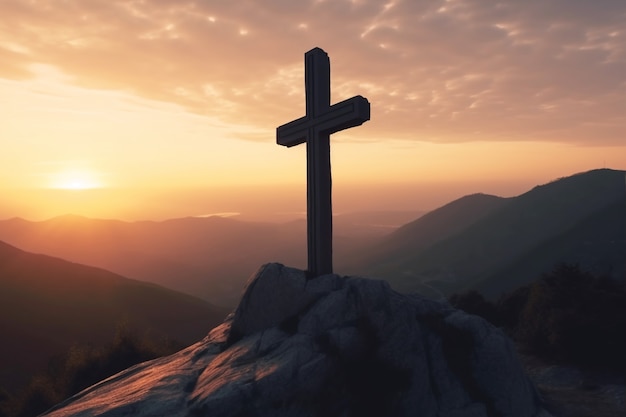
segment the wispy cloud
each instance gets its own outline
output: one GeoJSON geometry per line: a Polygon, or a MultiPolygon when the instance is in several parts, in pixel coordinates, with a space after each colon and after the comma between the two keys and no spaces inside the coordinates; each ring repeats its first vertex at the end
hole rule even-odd
{"type": "Polygon", "coordinates": [[[626,137],[626,4],[623,0],[529,0],[525,1],[433,0],[414,1],[342,0],[193,1],[137,0],[48,1],[3,0],[0,7],[0,77],[18,79],[31,77],[33,63],[58,67],[75,85],[128,91],[147,98],[176,103],[196,113],[268,132],[303,113],[303,84],[302,53],[317,45],[329,51],[333,67],[333,98],[337,101],[355,94],[366,95],[372,103],[372,121],[357,134],[364,139],[398,139],[442,142],[516,140],[555,141],[589,145],[623,144],[626,137]]]}

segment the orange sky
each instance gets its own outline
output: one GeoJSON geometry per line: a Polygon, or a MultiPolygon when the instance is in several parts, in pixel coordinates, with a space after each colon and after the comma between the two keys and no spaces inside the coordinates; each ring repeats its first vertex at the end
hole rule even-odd
{"type": "Polygon", "coordinates": [[[303,53],[316,45],[325,49],[331,58],[333,103],[360,93],[372,102],[371,120],[362,126],[332,136],[332,153],[335,208],[339,211],[379,209],[430,209],[460,195],[479,191],[511,196],[538,184],[592,168],[626,169],[626,2],[618,0],[543,0],[488,2],[476,0],[418,1],[331,0],[299,1],[190,1],[140,0],[46,1],[2,0],[0,10],[0,216],[39,219],[69,212],[90,216],[155,219],[226,211],[247,212],[255,210],[296,212],[304,209],[305,159],[304,146],[288,149],[275,144],[275,127],[304,115],[303,53]]]}

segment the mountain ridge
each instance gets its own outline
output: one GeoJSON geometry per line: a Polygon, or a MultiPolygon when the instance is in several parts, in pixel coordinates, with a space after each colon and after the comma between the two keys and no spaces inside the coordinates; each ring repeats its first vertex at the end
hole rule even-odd
{"type": "MultiPolygon", "coordinates": [[[[377,253],[395,253],[387,258],[374,258],[361,265],[357,272],[370,271],[389,280],[401,291],[416,291],[425,283],[438,289],[435,293],[441,295],[461,290],[493,275],[498,270],[515,261],[538,245],[573,228],[597,211],[611,204],[623,205],[626,214],[626,172],[602,169],[566,177],[538,186],[516,197],[512,197],[504,204],[455,234],[425,247],[403,247],[399,253],[384,247],[377,253]]],[[[558,264],[559,258],[552,261],[558,264]]],[[[421,219],[427,219],[428,214],[421,219]]]]}
{"type": "MultiPolygon", "coordinates": [[[[0,239],[31,252],[43,253],[76,262],[99,267],[131,278],[154,283],[203,298],[216,305],[235,306],[246,281],[259,265],[270,259],[303,268],[306,263],[306,222],[302,220],[279,223],[250,222],[216,216],[208,217],[190,217],[157,221],[137,221],[131,222],[109,219],[94,219],[73,215],[64,215],[48,220],[36,222],[15,219],[0,221],[0,239]]],[[[361,247],[389,229],[361,223],[387,219],[392,223],[409,216],[403,212],[371,212],[367,213],[347,213],[339,216],[335,229],[335,257],[340,260],[356,247],[361,247]]]]}
{"type": "MultiPolygon", "coordinates": [[[[374,257],[389,256],[391,260],[410,256],[406,250],[414,251],[436,243],[468,227],[489,213],[507,202],[506,198],[479,193],[462,197],[424,215],[402,226],[384,238],[382,242],[378,243],[378,247],[373,247],[366,251],[362,259],[374,257]],[[387,246],[380,249],[381,244],[387,246]]],[[[372,271],[376,274],[376,268],[372,271]]]]}

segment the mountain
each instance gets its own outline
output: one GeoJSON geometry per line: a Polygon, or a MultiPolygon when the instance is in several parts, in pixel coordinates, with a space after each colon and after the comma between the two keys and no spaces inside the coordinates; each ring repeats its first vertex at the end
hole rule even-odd
{"type": "Polygon", "coordinates": [[[151,282],[209,300],[216,305],[233,306],[240,296],[245,281],[261,261],[265,262],[273,257],[299,265],[305,260],[305,240],[298,244],[297,236],[304,235],[305,226],[294,223],[280,225],[242,222],[220,217],[196,218],[192,217],[158,222],[147,221],[127,222],[115,220],[93,219],[71,215],[67,215],[40,222],[32,222],[20,219],[12,219],[0,222],[0,239],[32,252],[43,253],[72,261],[103,268],[130,278],[151,282]]]}
{"type": "Polygon", "coordinates": [[[63,353],[75,343],[100,345],[112,340],[117,326],[122,323],[158,338],[164,337],[184,343],[191,343],[200,339],[226,316],[227,311],[213,306],[202,300],[148,283],[132,280],[104,270],[73,263],[47,256],[28,253],[0,241],[0,331],[2,338],[0,345],[0,384],[16,388],[33,372],[43,369],[51,355],[63,353]]]}
{"type": "MultiPolygon", "coordinates": [[[[0,221],[0,239],[28,251],[59,257],[74,262],[95,266],[135,279],[151,282],[205,299],[216,305],[236,306],[246,281],[259,265],[271,260],[304,268],[306,264],[306,220],[298,220],[285,223],[265,223],[240,221],[230,218],[214,217],[192,217],[155,222],[151,221],[126,222],[115,220],[92,219],[71,215],[67,215],[40,222],[32,222],[17,218],[0,221]]],[[[391,231],[406,219],[420,215],[415,212],[364,212],[336,215],[335,240],[335,259],[340,260],[391,231]]]]}
{"type": "Polygon", "coordinates": [[[508,202],[508,199],[484,194],[476,194],[463,197],[406,224],[384,238],[381,242],[364,253],[362,259],[367,259],[372,257],[389,259],[391,261],[395,259],[410,258],[418,250],[423,249],[458,233],[508,202]]]}
{"type": "Polygon", "coordinates": [[[366,259],[353,268],[358,272],[382,276],[390,280],[401,291],[428,291],[432,294],[444,295],[477,287],[492,298],[503,291],[509,291],[536,278],[540,273],[549,271],[558,262],[575,262],[585,269],[623,279],[626,274],[626,195],[625,171],[601,169],[566,177],[535,188],[519,196],[506,199],[481,195],[468,196],[444,206],[397,230],[385,239],[369,248],[366,259]]]}
{"type": "Polygon", "coordinates": [[[421,211],[362,211],[333,214],[333,233],[338,236],[348,237],[357,236],[361,237],[378,236],[385,236],[397,229],[399,227],[419,217],[425,213],[421,211]]]}
{"type": "Polygon", "coordinates": [[[504,269],[498,270],[476,283],[470,285],[490,298],[495,298],[503,292],[528,284],[530,280],[553,269],[556,263],[578,264],[585,270],[597,275],[605,274],[617,279],[626,279],[626,204],[622,201],[617,201],[593,213],[565,232],[548,239],[520,256],[516,261],[509,264],[504,269]]]}
{"type": "Polygon", "coordinates": [[[263,266],[250,282],[234,314],[201,341],[173,355],[136,365],[85,390],[52,408],[44,415],[50,417],[93,416],[219,416],[223,417],[316,416],[475,416],[548,417],[533,384],[525,374],[512,343],[503,332],[480,318],[421,297],[397,294],[383,281],[329,274],[307,281],[304,271],[273,264],[263,266]]]}

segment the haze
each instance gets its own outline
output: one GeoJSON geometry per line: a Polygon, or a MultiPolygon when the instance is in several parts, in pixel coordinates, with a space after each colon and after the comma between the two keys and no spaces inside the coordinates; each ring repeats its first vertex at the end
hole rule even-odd
{"type": "Polygon", "coordinates": [[[277,220],[301,216],[305,208],[305,147],[288,149],[275,145],[275,127],[304,115],[303,53],[315,46],[325,48],[331,59],[333,103],[360,93],[372,103],[371,122],[331,137],[335,211],[388,210],[429,210],[463,195],[481,191],[511,197],[536,184],[595,168],[626,169],[626,4],[622,1],[529,0],[524,2],[438,1],[266,1],[262,2],[66,1],[61,8],[57,2],[6,0],[0,3],[0,184],[0,218],[18,216],[36,220],[67,213],[132,220],[239,213],[250,217],[277,220]]]}

